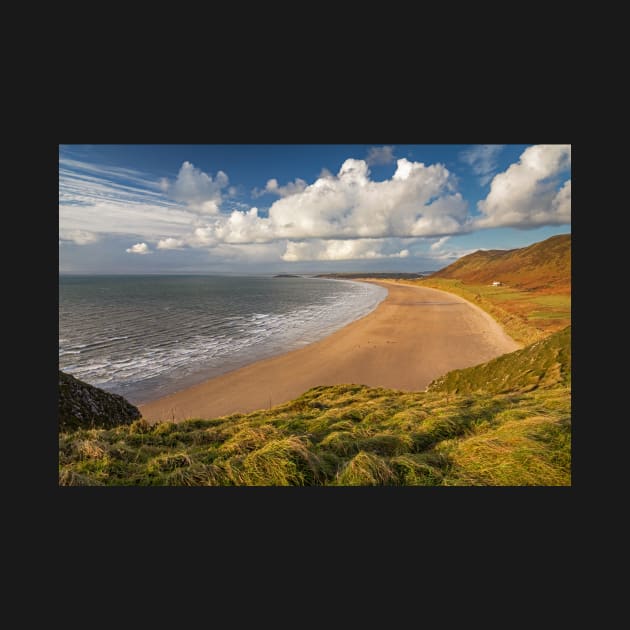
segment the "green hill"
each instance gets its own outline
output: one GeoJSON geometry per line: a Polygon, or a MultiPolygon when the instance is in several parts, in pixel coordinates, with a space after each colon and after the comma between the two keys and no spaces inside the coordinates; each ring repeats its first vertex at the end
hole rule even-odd
{"type": "Polygon", "coordinates": [[[559,386],[571,387],[571,326],[561,331],[520,350],[500,356],[482,365],[450,372],[430,384],[427,391],[460,394],[470,394],[474,393],[495,394],[513,391],[526,392],[542,387],[559,386]]]}
{"type": "Polygon", "coordinates": [[[490,283],[498,281],[518,289],[527,290],[553,290],[553,292],[563,292],[570,291],[571,266],[571,234],[554,236],[524,248],[509,250],[498,250],[478,251],[463,257],[447,267],[433,274],[430,278],[442,278],[457,279],[467,283],[490,283]]]}
{"type": "Polygon", "coordinates": [[[295,400],[272,409],[222,418],[150,425],[144,420],[108,429],[85,429],[59,434],[59,485],[533,485],[571,485],[570,327],[538,343],[476,367],[455,371],[433,383],[429,391],[410,393],[356,385],[316,387],[295,400]]]}

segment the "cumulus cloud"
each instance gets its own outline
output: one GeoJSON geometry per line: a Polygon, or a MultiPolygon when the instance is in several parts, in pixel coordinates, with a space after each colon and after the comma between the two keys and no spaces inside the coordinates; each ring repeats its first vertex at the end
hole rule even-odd
{"type": "Polygon", "coordinates": [[[432,251],[436,251],[438,250],[449,240],[450,236],[446,236],[439,239],[430,246],[430,250],[432,251]]]}
{"type": "Polygon", "coordinates": [[[392,258],[404,258],[409,256],[409,249],[404,249],[390,253],[386,251],[388,243],[382,240],[364,239],[354,239],[350,240],[315,240],[296,242],[288,242],[282,258],[286,262],[309,261],[323,261],[392,258]]]}
{"type": "Polygon", "coordinates": [[[252,192],[252,197],[256,198],[266,194],[273,194],[283,198],[303,191],[307,187],[307,182],[301,178],[297,178],[292,182],[288,182],[285,186],[280,186],[276,178],[272,178],[267,181],[265,188],[262,190],[255,188],[252,192]]]}
{"type": "Polygon", "coordinates": [[[391,179],[380,182],[371,181],[369,169],[365,160],[346,159],[336,176],[321,177],[300,191],[275,201],[269,209],[268,216],[259,216],[257,207],[246,211],[237,210],[208,219],[205,224],[197,227],[190,239],[191,244],[211,245],[219,242],[236,244],[269,242],[284,239],[299,241],[310,239],[337,239],[342,240],[366,238],[440,236],[464,232],[469,229],[467,206],[460,193],[453,193],[452,176],[443,164],[427,165],[402,158],[397,161],[397,169],[391,179]]]}
{"type": "Polygon", "coordinates": [[[522,154],[518,162],[511,165],[506,171],[495,176],[492,182],[488,196],[477,204],[482,215],[475,220],[475,227],[483,228],[505,226],[527,229],[544,225],[559,225],[571,223],[571,179],[561,182],[569,173],[571,162],[571,145],[536,145],[527,148],[522,154]]]}
{"type": "Polygon", "coordinates": [[[78,245],[85,245],[94,243],[99,240],[99,235],[93,232],[85,230],[61,230],[60,235],[60,241],[71,241],[78,245]]]}
{"type": "Polygon", "coordinates": [[[174,200],[185,204],[191,209],[200,213],[213,215],[218,213],[222,197],[222,189],[228,186],[229,180],[227,174],[219,170],[214,178],[208,174],[195,167],[191,162],[184,161],[174,182],[167,179],[161,179],[161,188],[174,200]]]}
{"type": "Polygon", "coordinates": [[[497,168],[497,157],[503,149],[505,145],[495,145],[486,144],[475,146],[460,153],[460,159],[471,166],[474,173],[479,176],[480,185],[486,185],[492,178],[496,172],[497,168]]]}
{"type": "Polygon", "coordinates": [[[394,146],[383,146],[381,147],[372,147],[369,149],[366,161],[368,165],[382,165],[394,162],[395,158],[393,154],[394,146]]]}
{"type": "Polygon", "coordinates": [[[131,247],[124,250],[128,253],[137,254],[143,255],[152,253],[148,246],[145,242],[135,244],[131,247]]]}
{"type": "Polygon", "coordinates": [[[185,244],[184,240],[170,237],[163,239],[159,240],[157,244],[157,249],[165,250],[182,249],[185,244]]]}

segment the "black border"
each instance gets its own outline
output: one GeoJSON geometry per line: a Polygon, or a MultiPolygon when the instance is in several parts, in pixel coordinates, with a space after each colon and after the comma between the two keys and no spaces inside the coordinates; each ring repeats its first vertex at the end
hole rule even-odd
{"type": "MultiPolygon", "coordinates": [[[[215,100],[177,95],[158,108],[146,92],[138,99],[139,90],[119,102],[102,101],[99,109],[84,93],[81,102],[90,104],[83,111],[75,106],[54,124],[53,140],[46,147],[43,167],[51,181],[39,191],[45,222],[38,239],[45,264],[38,270],[36,306],[41,313],[38,343],[38,391],[28,403],[36,408],[30,414],[43,447],[41,478],[52,502],[59,539],[124,539],[132,534],[140,540],[187,540],[199,537],[206,541],[242,536],[289,545],[297,541],[353,541],[355,536],[404,543],[411,550],[422,540],[452,540],[456,546],[487,545],[492,536],[514,537],[512,546],[524,545],[522,537],[570,527],[579,475],[574,472],[572,488],[215,488],[59,488],[57,475],[56,416],[58,309],[58,250],[56,246],[58,181],[53,181],[58,162],[58,143],[354,143],[358,144],[509,143],[570,142],[572,126],[563,113],[531,99],[494,94],[453,94],[448,98],[427,94],[425,100],[414,88],[393,90],[393,81],[378,86],[382,98],[374,101],[368,88],[358,91],[350,84],[329,92],[324,84],[317,96],[300,92],[271,99],[272,87],[252,97],[246,112],[229,106],[232,99],[248,99],[244,93],[215,100]],[[41,438],[42,423],[46,426],[45,438],[41,438]]],[[[580,452],[574,439],[574,456],[580,452]]],[[[574,205],[574,221],[580,207],[574,205]]]]}

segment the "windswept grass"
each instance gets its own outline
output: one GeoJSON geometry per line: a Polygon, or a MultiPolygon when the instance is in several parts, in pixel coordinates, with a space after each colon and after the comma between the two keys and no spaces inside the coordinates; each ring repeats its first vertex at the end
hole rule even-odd
{"type": "Polygon", "coordinates": [[[433,383],[427,392],[404,392],[354,385],[315,387],[297,399],[272,409],[214,419],[151,425],[142,420],[110,429],[84,429],[59,435],[59,485],[198,485],[202,486],[263,485],[571,485],[570,327],[546,340],[473,368],[453,372],[433,383]]]}
{"type": "Polygon", "coordinates": [[[450,372],[430,384],[428,390],[435,392],[440,391],[457,394],[482,392],[488,394],[515,391],[529,391],[540,387],[569,386],[571,382],[571,326],[558,333],[515,352],[500,356],[482,365],[450,372]]]}

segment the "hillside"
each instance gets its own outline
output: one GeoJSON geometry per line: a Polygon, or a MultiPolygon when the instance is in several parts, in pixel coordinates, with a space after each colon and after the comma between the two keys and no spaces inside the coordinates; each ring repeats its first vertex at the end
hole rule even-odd
{"type": "Polygon", "coordinates": [[[431,278],[440,278],[457,279],[469,284],[484,283],[489,284],[496,280],[516,289],[570,293],[571,263],[571,234],[555,236],[521,249],[478,251],[463,257],[447,267],[433,274],[431,278]]]}
{"type": "Polygon", "coordinates": [[[571,326],[553,335],[515,352],[500,356],[482,365],[450,372],[429,385],[428,391],[458,394],[471,394],[475,393],[496,394],[507,392],[522,392],[555,386],[570,387],[571,383],[571,326]]]}
{"type": "Polygon", "coordinates": [[[536,342],[571,325],[571,234],[555,236],[525,248],[510,250],[479,251],[463,257],[444,269],[424,278],[416,280],[397,280],[403,283],[440,289],[459,295],[483,309],[499,322],[513,339],[525,345],[536,342]],[[501,286],[491,286],[494,281],[502,282],[501,286]]]}
{"type": "Polygon", "coordinates": [[[85,429],[59,434],[59,485],[533,485],[571,485],[570,328],[540,343],[473,368],[456,371],[434,383],[430,391],[410,393],[356,385],[315,387],[295,400],[272,409],[222,418],[150,425],[144,420],[108,429],[85,429]],[[487,391],[478,391],[481,383],[489,383],[487,391]]]}
{"type": "Polygon", "coordinates": [[[89,428],[100,427],[107,428],[122,424],[129,424],[140,418],[140,411],[122,396],[110,393],[93,386],[59,370],[59,376],[58,419],[59,431],[66,431],[81,428],[89,428]]]}

